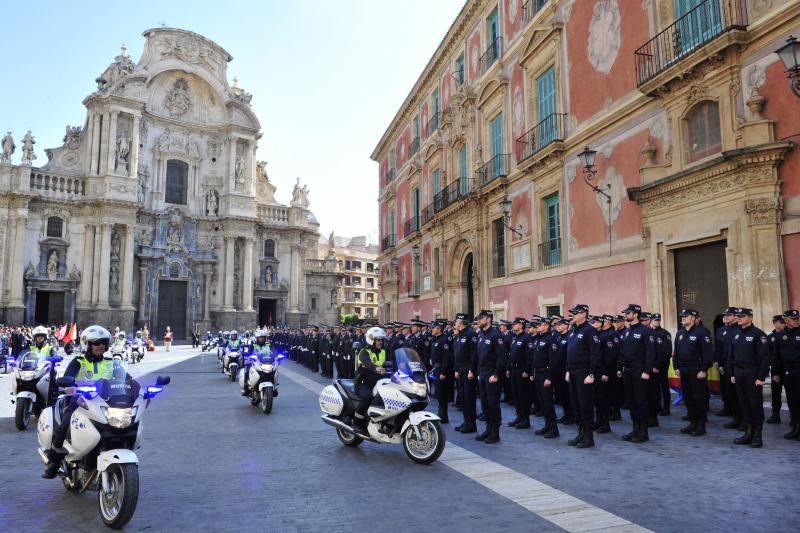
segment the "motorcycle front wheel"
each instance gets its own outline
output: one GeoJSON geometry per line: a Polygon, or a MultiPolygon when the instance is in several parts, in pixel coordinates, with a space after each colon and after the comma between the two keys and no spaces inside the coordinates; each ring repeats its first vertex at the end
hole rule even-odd
{"type": "Polygon", "coordinates": [[[261,409],[264,414],[270,414],[272,410],[273,402],[273,390],[269,387],[265,387],[261,392],[261,409]]]}
{"type": "Polygon", "coordinates": [[[21,398],[17,401],[15,415],[15,425],[18,430],[23,431],[29,426],[33,408],[31,400],[28,398],[21,398]]]}
{"type": "Polygon", "coordinates": [[[419,439],[413,426],[410,426],[403,435],[403,446],[406,453],[411,460],[419,464],[429,464],[437,460],[443,451],[445,446],[446,440],[445,434],[439,422],[435,420],[425,420],[418,425],[419,439]]]}
{"type": "Polygon", "coordinates": [[[101,517],[106,526],[115,529],[120,529],[133,517],[138,501],[139,484],[138,471],[138,466],[134,464],[112,464],[107,470],[109,490],[106,494],[102,489],[102,485],[98,493],[98,499],[101,517]]]}

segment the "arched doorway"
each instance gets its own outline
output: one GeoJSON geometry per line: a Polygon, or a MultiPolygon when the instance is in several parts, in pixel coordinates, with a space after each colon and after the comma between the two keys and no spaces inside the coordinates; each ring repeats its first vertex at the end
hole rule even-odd
{"type": "Polygon", "coordinates": [[[473,265],[473,253],[468,253],[465,258],[463,263],[461,284],[463,293],[461,301],[464,309],[459,312],[465,312],[469,317],[474,317],[475,311],[474,306],[473,265]]]}

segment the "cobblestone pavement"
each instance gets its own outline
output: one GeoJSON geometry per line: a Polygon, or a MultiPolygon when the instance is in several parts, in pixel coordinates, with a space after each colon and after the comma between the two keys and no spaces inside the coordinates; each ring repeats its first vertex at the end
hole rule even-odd
{"type": "MultiPolygon", "coordinates": [[[[707,438],[693,438],[677,434],[683,409],[678,407],[651,432],[652,442],[638,446],[620,441],[619,435],[628,429],[629,423],[614,423],[612,435],[597,435],[595,450],[579,450],[566,446],[576,427],[562,427],[562,437],[552,442],[533,435],[530,430],[502,429],[500,445],[488,446],[450,429],[460,422],[460,413],[451,407],[451,425],[447,427],[448,447],[441,461],[429,466],[414,465],[399,447],[365,443],[355,450],[341,446],[332,429],[321,422],[315,389],[326,381],[291,362],[285,363],[273,414],[264,415],[238,394],[238,387],[221,375],[215,355],[196,355],[196,351],[181,349],[172,354],[154,354],[147,373],[172,375],[172,383],[151,405],[145,417],[144,446],[139,452],[141,486],[137,511],[126,529],[130,531],[228,531],[245,528],[272,531],[492,531],[555,531],[560,529],[599,531],[600,523],[564,521],[530,503],[544,495],[580,503],[580,512],[602,511],[622,525],[614,530],[693,531],[795,531],[797,513],[794,498],[800,491],[799,443],[780,438],[789,426],[765,426],[765,448],[758,450],[732,445],[737,432],[722,429],[723,419],[712,417],[707,438]]],[[[58,480],[41,480],[34,431],[17,432],[10,417],[0,418],[0,528],[5,531],[102,531],[95,493],[67,494],[58,480]]],[[[504,419],[511,419],[511,409],[504,404],[504,419]]],[[[534,427],[541,427],[542,420],[534,417],[534,427]]]]}

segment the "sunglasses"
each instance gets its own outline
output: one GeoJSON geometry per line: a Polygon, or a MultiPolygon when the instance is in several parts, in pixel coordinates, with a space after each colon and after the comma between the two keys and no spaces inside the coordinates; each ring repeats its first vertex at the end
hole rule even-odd
{"type": "Polygon", "coordinates": [[[97,346],[102,345],[106,347],[109,345],[109,341],[105,340],[98,340],[89,342],[90,347],[91,346],[97,346]]]}

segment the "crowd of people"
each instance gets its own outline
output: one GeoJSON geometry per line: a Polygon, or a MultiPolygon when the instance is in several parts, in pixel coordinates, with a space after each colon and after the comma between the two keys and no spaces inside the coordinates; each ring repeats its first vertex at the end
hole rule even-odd
{"type": "MultiPolygon", "coordinates": [[[[388,361],[399,347],[414,348],[428,366],[441,420],[449,424],[449,404],[454,403],[463,413],[463,423],[454,429],[463,433],[478,433],[477,421],[486,421],[485,429],[474,438],[487,443],[500,442],[501,402],[515,405],[515,418],[506,426],[529,430],[532,416],[543,417],[544,423],[533,432],[545,438],[559,437],[559,425],[577,425],[578,432],[567,444],[581,448],[594,447],[594,434],[610,433],[610,422],[622,421],[622,409],[628,409],[633,427],[621,438],[632,443],[648,442],[650,429],[659,426],[659,417],[670,416],[672,399],[668,375],[671,366],[680,383],[680,392],[687,411],[681,433],[698,438],[706,434],[709,405],[709,370],[718,369],[723,409],[716,414],[731,418],[723,427],[742,431],[735,444],[763,447],[763,423],[781,423],[782,390],[786,391],[791,429],[784,438],[800,439],[800,313],[793,308],[773,317],[773,330],[768,334],[754,325],[752,309],[728,307],[721,311],[722,325],[712,334],[696,309],[681,309],[681,326],[674,334],[661,327],[661,314],[645,312],[635,303],[615,314],[591,315],[588,306],[580,304],[569,309],[569,314],[495,321],[491,311],[483,310],[474,318],[459,313],[453,320],[395,322],[382,325],[387,335],[380,351],[388,361]],[[771,386],[773,412],[765,421],[763,386],[769,381],[771,386]],[[556,406],[561,406],[561,417],[557,417],[556,406]]],[[[343,326],[314,325],[299,329],[279,328],[270,331],[272,342],[294,360],[326,377],[355,378],[361,350],[365,348],[369,325],[343,326]]]]}

